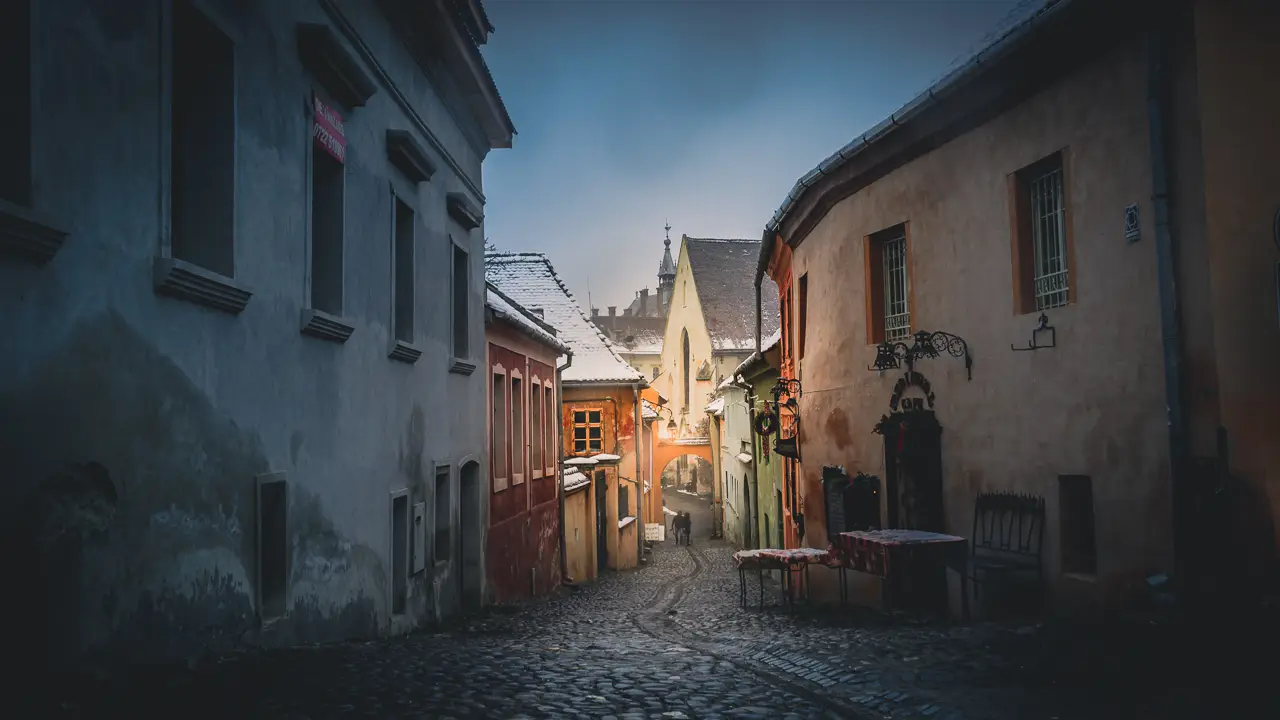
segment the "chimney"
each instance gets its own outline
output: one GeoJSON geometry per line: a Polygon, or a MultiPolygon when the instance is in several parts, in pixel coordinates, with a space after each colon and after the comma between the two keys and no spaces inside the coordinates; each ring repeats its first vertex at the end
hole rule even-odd
{"type": "Polygon", "coordinates": [[[592,318],[593,320],[599,317],[599,309],[593,307],[591,310],[592,318]]]}
{"type": "Polygon", "coordinates": [[[623,313],[623,317],[629,317],[631,313],[631,312],[630,308],[624,308],[623,313]]]}
{"type": "Polygon", "coordinates": [[[648,298],[649,290],[646,288],[640,291],[640,312],[641,316],[648,316],[649,314],[648,298]]]}
{"type": "Polygon", "coordinates": [[[617,310],[616,306],[608,306],[608,313],[610,318],[616,317],[616,310],[617,310]]]}
{"type": "Polygon", "coordinates": [[[543,308],[537,307],[529,308],[531,312],[539,318],[544,318],[544,312],[543,308]]]}

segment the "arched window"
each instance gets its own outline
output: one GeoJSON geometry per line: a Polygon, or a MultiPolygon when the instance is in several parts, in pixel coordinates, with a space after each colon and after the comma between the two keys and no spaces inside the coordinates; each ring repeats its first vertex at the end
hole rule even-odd
{"type": "Polygon", "coordinates": [[[691,383],[690,369],[691,361],[689,339],[687,328],[682,330],[683,370],[682,376],[684,385],[683,392],[683,405],[686,410],[690,404],[691,388],[691,383]]]}

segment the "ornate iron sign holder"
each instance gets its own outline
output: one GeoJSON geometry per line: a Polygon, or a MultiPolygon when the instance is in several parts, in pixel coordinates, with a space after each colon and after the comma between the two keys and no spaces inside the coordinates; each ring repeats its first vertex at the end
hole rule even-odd
{"type": "Polygon", "coordinates": [[[1016,351],[1031,351],[1056,347],[1056,329],[1052,326],[1048,324],[1048,319],[1046,314],[1042,313],[1039,317],[1037,326],[1032,332],[1032,338],[1025,348],[1018,348],[1011,344],[1011,350],[1016,351]],[[1039,335],[1043,333],[1048,333],[1049,337],[1048,343],[1042,345],[1039,341],[1039,335]]]}
{"type": "Polygon", "coordinates": [[[967,348],[967,343],[958,336],[941,331],[920,331],[912,335],[914,343],[910,346],[901,341],[885,341],[878,345],[874,364],[867,369],[877,372],[900,369],[904,363],[909,370],[914,370],[915,361],[926,358],[936,358],[945,353],[958,358],[963,358],[968,380],[972,380],[972,359],[967,348]]]}

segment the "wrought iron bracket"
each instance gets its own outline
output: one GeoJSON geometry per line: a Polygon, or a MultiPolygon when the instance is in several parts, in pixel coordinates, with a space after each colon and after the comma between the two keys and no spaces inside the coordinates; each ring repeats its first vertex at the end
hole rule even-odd
{"type": "Polygon", "coordinates": [[[1011,344],[1011,351],[1031,351],[1056,347],[1056,329],[1052,326],[1048,324],[1048,318],[1043,312],[1039,317],[1037,326],[1032,332],[1032,337],[1025,348],[1019,348],[1011,344]],[[1043,333],[1048,333],[1049,341],[1047,344],[1041,344],[1038,337],[1043,333]]]}
{"type": "Polygon", "coordinates": [[[883,342],[878,345],[875,361],[868,369],[876,372],[899,369],[904,363],[909,370],[914,370],[915,361],[924,358],[936,358],[945,353],[958,358],[963,358],[968,380],[972,381],[972,359],[964,339],[956,335],[942,331],[931,332],[922,330],[913,334],[914,343],[910,347],[901,341],[883,342]]]}

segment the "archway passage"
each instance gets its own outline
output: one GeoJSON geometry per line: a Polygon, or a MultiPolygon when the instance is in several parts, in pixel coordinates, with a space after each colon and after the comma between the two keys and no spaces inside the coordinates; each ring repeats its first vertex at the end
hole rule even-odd
{"type": "Polygon", "coordinates": [[[709,493],[714,480],[711,459],[711,448],[709,440],[699,438],[690,440],[672,441],[661,441],[655,446],[653,467],[656,471],[659,482],[664,485],[669,485],[673,471],[680,478],[674,483],[678,489],[682,489],[687,480],[696,476],[696,485],[701,493],[709,493]]]}

